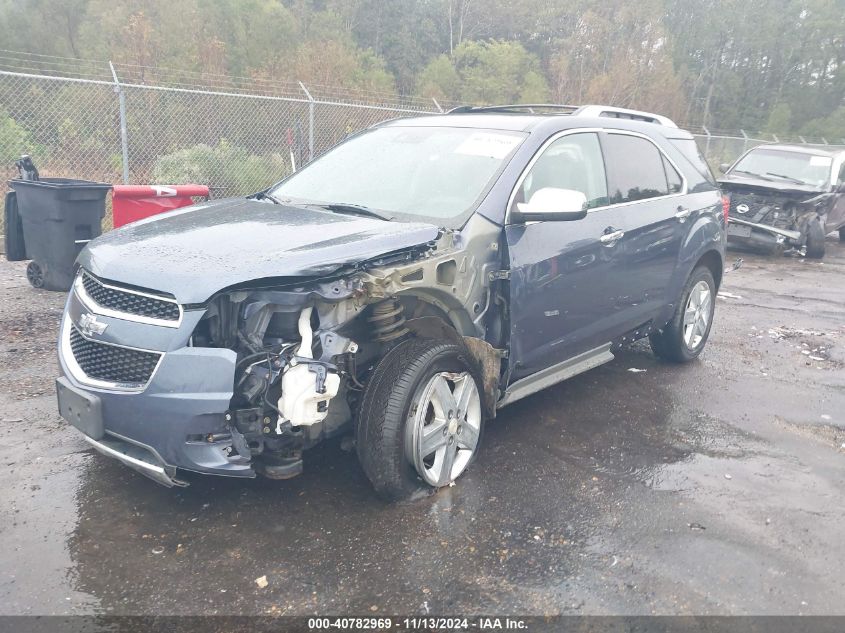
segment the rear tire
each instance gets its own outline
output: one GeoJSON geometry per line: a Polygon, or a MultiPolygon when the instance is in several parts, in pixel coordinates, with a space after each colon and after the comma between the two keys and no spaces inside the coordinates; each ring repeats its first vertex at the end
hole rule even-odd
{"type": "Polygon", "coordinates": [[[47,287],[48,274],[42,266],[37,261],[31,261],[27,266],[26,275],[31,286],[37,289],[43,289],[47,287]]]}
{"type": "Polygon", "coordinates": [[[356,449],[362,468],[380,497],[390,501],[404,500],[450,483],[462,474],[475,458],[483,428],[479,372],[465,348],[454,343],[428,339],[411,339],[401,343],[387,353],[375,369],[367,385],[359,411],[356,432],[356,449]],[[435,393],[441,394],[435,403],[435,393]],[[425,441],[427,449],[420,446],[425,441]]]}
{"type": "Polygon", "coordinates": [[[825,251],[825,232],[820,221],[814,219],[808,224],[806,240],[806,257],[816,259],[820,259],[824,257],[825,251]]]}
{"type": "Polygon", "coordinates": [[[649,339],[653,353],[660,358],[671,362],[684,363],[695,359],[703,350],[709,337],[715,310],[716,286],[711,272],[706,266],[698,266],[689,277],[680,295],[673,318],[660,330],[649,335],[649,339]]]}

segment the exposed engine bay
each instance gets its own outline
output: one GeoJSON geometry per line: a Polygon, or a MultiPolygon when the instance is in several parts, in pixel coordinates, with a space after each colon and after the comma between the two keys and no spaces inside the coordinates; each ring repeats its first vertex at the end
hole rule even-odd
{"type": "Polygon", "coordinates": [[[723,185],[730,194],[730,226],[728,233],[730,242],[758,246],[769,250],[793,248],[799,254],[807,254],[811,223],[818,222],[823,226],[828,212],[834,201],[834,195],[830,193],[813,194],[803,191],[764,190],[758,187],[743,187],[723,181],[723,185]]]}
{"type": "Polygon", "coordinates": [[[231,444],[230,460],[252,462],[256,471],[268,477],[282,479],[301,474],[303,451],[326,439],[348,431],[369,376],[377,363],[394,345],[413,336],[462,340],[482,371],[486,387],[485,406],[492,415],[496,408],[507,319],[507,302],[501,282],[493,274],[499,267],[500,247],[494,227],[479,219],[463,244],[456,244],[459,234],[445,231],[436,242],[380,257],[330,278],[230,290],[213,297],[190,342],[195,347],[223,347],[237,352],[233,399],[226,417],[228,432],[208,435],[207,442],[231,444]]]}

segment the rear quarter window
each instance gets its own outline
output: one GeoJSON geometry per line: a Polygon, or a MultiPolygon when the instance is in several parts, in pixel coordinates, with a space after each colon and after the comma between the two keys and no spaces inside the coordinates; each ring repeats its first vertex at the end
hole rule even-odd
{"type": "Polygon", "coordinates": [[[694,139],[669,138],[668,140],[684,157],[707,182],[714,186],[718,185],[706,161],[694,139]]]}

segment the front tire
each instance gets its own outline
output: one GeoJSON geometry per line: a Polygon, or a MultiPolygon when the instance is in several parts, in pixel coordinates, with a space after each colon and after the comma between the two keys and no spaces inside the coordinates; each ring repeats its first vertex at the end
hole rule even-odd
{"type": "Polygon", "coordinates": [[[703,350],[709,337],[715,309],[716,286],[711,272],[707,267],[701,266],[693,271],[683,289],[672,320],[660,330],[649,335],[651,347],[656,356],[662,359],[678,363],[688,362],[696,358],[703,350]]]}
{"type": "Polygon", "coordinates": [[[465,348],[454,343],[428,339],[412,339],[401,343],[386,354],[374,371],[366,387],[358,416],[356,435],[357,452],[362,468],[378,494],[389,501],[404,500],[422,492],[448,485],[464,473],[474,459],[480,442],[483,424],[479,371],[465,348]]]}
{"type": "Polygon", "coordinates": [[[813,219],[809,224],[807,228],[806,247],[806,257],[816,259],[820,259],[824,257],[825,251],[825,232],[820,220],[813,219]]]}

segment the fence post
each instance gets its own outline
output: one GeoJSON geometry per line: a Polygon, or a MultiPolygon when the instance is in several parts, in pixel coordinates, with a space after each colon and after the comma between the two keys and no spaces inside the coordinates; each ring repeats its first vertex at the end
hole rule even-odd
{"type": "Polygon", "coordinates": [[[309,162],[314,159],[314,142],[315,120],[315,101],[310,93],[302,82],[297,82],[305,94],[309,102],[309,162]]]}
{"type": "Polygon", "coordinates": [[[705,126],[701,126],[707,136],[706,140],[705,149],[705,155],[709,160],[710,156],[710,147],[711,135],[709,131],[705,126]]]}
{"type": "Polygon", "coordinates": [[[124,184],[129,184],[129,167],[128,144],[125,95],[112,62],[109,60],[109,65],[114,81],[115,86],[114,90],[118,94],[119,102],[120,129],[121,137],[122,162],[123,172],[123,180],[124,184]]]}
{"type": "Polygon", "coordinates": [[[740,129],[740,133],[742,134],[743,140],[743,154],[747,151],[748,137],[744,130],[740,129]]]}
{"type": "Polygon", "coordinates": [[[436,99],[437,98],[432,97],[432,100],[436,107],[438,111],[438,112],[442,114],[444,111],[436,99]]]}

